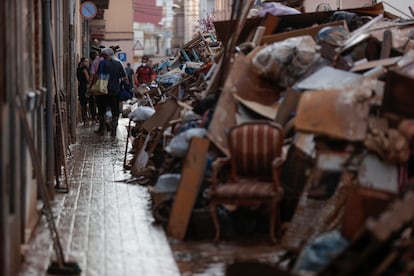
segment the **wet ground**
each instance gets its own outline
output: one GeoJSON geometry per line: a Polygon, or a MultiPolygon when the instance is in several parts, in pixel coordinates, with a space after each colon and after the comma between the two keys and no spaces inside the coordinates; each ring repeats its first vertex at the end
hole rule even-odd
{"type": "Polygon", "coordinates": [[[222,241],[216,244],[210,241],[170,241],[174,255],[182,275],[205,275],[218,276],[225,275],[226,266],[230,264],[242,262],[257,262],[275,265],[280,258],[281,251],[279,246],[272,245],[267,239],[262,241],[255,239],[251,240],[229,241],[222,241]]]}
{"type": "MultiPolygon", "coordinates": [[[[103,138],[93,133],[94,126],[78,126],[78,143],[71,146],[71,155],[68,167],[69,171],[70,187],[69,194],[57,194],[53,207],[64,252],[67,259],[78,263],[83,271],[81,275],[129,275],[180,275],[163,229],[153,223],[153,218],[150,209],[150,198],[147,188],[137,185],[129,184],[125,181],[131,177],[129,171],[124,171],[123,164],[125,145],[126,129],[127,119],[121,119],[117,134],[118,142],[113,143],[108,132],[103,138]]],[[[47,229],[43,215],[28,249],[22,271],[20,275],[45,275],[50,261],[54,256],[50,235],[47,229]]]]}
{"type": "MultiPolygon", "coordinates": [[[[275,263],[278,258],[278,246],[273,245],[266,239],[237,240],[229,242],[223,241],[215,245],[211,240],[199,241],[184,241],[168,240],[162,227],[154,223],[151,211],[151,199],[147,187],[138,185],[131,180],[130,172],[123,169],[123,163],[125,148],[127,119],[120,119],[116,143],[112,142],[108,132],[103,138],[93,133],[95,126],[78,126],[78,143],[70,146],[71,155],[68,160],[69,184],[69,193],[58,193],[53,204],[53,210],[66,260],[77,262],[82,270],[82,275],[147,275],[151,276],[188,275],[224,275],[226,264],[238,261],[254,260],[267,263],[275,263]]],[[[55,259],[50,234],[46,226],[45,218],[43,215],[27,249],[20,276],[45,275],[50,262],[55,259]]]]}

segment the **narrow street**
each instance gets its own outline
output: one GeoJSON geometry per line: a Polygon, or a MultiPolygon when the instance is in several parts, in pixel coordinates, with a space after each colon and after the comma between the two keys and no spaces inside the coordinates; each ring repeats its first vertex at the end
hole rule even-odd
{"type": "MultiPolygon", "coordinates": [[[[66,260],[77,262],[82,270],[82,275],[179,275],[178,269],[163,229],[153,223],[153,219],[150,209],[150,198],[147,188],[134,184],[130,184],[126,181],[131,177],[129,172],[124,172],[123,167],[127,119],[120,119],[117,136],[119,141],[114,145],[108,132],[103,138],[94,133],[95,126],[77,126],[78,143],[70,146],[71,154],[68,164],[70,191],[66,194],[57,194],[53,206],[59,234],[66,260]]],[[[20,275],[45,275],[51,259],[55,259],[50,234],[46,226],[46,221],[43,215],[28,247],[25,260],[20,275]]]]}
{"type": "Polygon", "coordinates": [[[0,60],[3,66],[0,72],[0,125],[0,276],[199,276],[414,275],[414,92],[414,12],[408,0],[400,0],[398,4],[372,0],[316,1],[213,0],[113,1],[108,0],[52,1],[47,0],[15,1],[5,0],[0,3],[0,60]]]}

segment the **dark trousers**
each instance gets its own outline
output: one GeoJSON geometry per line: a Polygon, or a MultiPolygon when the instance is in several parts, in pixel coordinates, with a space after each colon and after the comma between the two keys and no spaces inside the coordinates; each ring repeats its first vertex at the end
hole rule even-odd
{"type": "Polygon", "coordinates": [[[100,131],[104,129],[104,122],[106,110],[107,106],[109,106],[111,110],[112,116],[112,129],[113,133],[116,133],[117,122],[118,120],[120,111],[119,106],[119,97],[114,95],[100,95],[95,98],[98,110],[99,127],[100,131]]]}
{"type": "Polygon", "coordinates": [[[91,117],[92,120],[95,120],[97,115],[96,110],[95,100],[95,96],[94,95],[90,95],[88,99],[89,109],[89,110],[91,117]]]}

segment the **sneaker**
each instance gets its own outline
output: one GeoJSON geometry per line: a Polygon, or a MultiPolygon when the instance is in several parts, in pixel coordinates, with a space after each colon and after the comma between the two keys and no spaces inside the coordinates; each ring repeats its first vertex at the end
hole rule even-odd
{"type": "Polygon", "coordinates": [[[102,136],[104,135],[104,130],[102,129],[97,129],[99,130],[96,130],[93,132],[99,135],[102,136]]]}
{"type": "Polygon", "coordinates": [[[116,128],[111,128],[110,133],[111,131],[111,137],[116,137],[116,128]]]}

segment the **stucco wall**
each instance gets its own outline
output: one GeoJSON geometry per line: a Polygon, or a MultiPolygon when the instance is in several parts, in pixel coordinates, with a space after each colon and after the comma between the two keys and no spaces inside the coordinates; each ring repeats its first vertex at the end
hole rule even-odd
{"type": "Polygon", "coordinates": [[[304,1],[305,11],[308,12],[312,12],[316,11],[316,7],[321,3],[325,3],[329,4],[331,8],[335,10],[338,9],[344,9],[362,7],[362,6],[371,5],[373,2],[373,0],[306,0],[304,1]]]}

